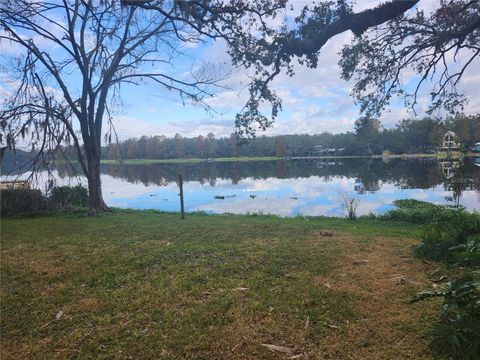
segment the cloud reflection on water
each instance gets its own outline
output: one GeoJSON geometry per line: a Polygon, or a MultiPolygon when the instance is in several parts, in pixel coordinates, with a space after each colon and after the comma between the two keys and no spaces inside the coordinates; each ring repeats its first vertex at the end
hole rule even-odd
{"type": "MultiPolygon", "coordinates": [[[[107,204],[114,207],[179,211],[178,186],[175,180],[180,172],[184,175],[185,206],[187,211],[202,211],[216,213],[259,213],[286,216],[304,215],[309,216],[345,216],[341,203],[343,194],[359,196],[360,201],[357,214],[382,213],[390,209],[394,200],[410,198],[445,205],[447,196],[452,196],[451,185],[444,177],[440,167],[433,161],[393,161],[389,163],[371,160],[346,160],[328,163],[309,161],[203,164],[188,165],[180,164],[171,165],[161,164],[145,166],[104,167],[102,175],[103,194],[107,204]],[[217,200],[215,196],[226,197],[217,200]]],[[[461,179],[466,185],[460,197],[460,204],[471,210],[480,210],[479,191],[479,168],[473,165],[473,160],[467,170],[467,178],[461,179]]],[[[79,182],[86,183],[85,178],[70,179],[67,170],[56,174],[57,185],[74,185],[79,182]]]]}

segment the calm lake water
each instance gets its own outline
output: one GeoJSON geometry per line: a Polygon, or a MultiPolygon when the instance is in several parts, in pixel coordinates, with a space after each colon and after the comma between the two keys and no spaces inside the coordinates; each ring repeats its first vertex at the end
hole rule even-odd
{"type": "MultiPolygon", "coordinates": [[[[344,216],[345,212],[342,206],[342,197],[347,196],[359,196],[358,214],[382,213],[392,208],[392,202],[397,199],[411,198],[441,204],[453,204],[457,202],[470,210],[480,210],[480,158],[467,158],[462,161],[438,161],[434,159],[392,159],[388,161],[377,159],[305,160],[180,164],[127,165],[122,166],[102,165],[102,179],[104,198],[107,205],[121,208],[154,209],[169,211],[179,211],[179,190],[177,180],[180,173],[184,177],[185,211],[202,211],[212,213],[233,213],[238,214],[253,213],[274,214],[282,216],[309,215],[344,216]]],[[[75,184],[79,178],[72,178],[65,168],[58,173],[58,184],[75,184]]]]}

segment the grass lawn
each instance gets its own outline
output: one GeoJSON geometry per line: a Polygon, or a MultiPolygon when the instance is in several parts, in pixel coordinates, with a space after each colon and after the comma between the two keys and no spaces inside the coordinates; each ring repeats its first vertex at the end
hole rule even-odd
{"type": "Polygon", "coordinates": [[[326,218],[313,219],[303,218],[285,219],[266,216],[213,216],[188,213],[186,221],[180,221],[177,214],[129,211],[116,212],[94,217],[70,214],[19,219],[1,219],[1,359],[86,359],[279,359],[290,358],[313,359],[363,359],[430,358],[428,332],[441,304],[433,302],[407,304],[413,294],[431,285],[426,275],[434,268],[411,256],[411,247],[418,242],[419,228],[413,225],[365,220],[354,221],[326,218]],[[262,344],[271,344],[285,347],[273,351],[262,344]]]}

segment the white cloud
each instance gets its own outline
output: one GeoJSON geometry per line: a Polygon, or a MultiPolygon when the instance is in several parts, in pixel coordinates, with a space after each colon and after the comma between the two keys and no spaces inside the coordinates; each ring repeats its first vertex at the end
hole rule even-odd
{"type": "Polygon", "coordinates": [[[229,136],[232,132],[234,127],[233,120],[227,120],[211,118],[206,118],[198,120],[169,120],[161,122],[157,122],[141,120],[133,117],[125,116],[118,116],[113,121],[116,131],[119,135],[120,141],[132,137],[139,137],[143,135],[153,136],[156,135],[165,135],[171,137],[178,133],[186,137],[192,137],[200,135],[206,135],[211,132],[217,136],[229,136]]]}

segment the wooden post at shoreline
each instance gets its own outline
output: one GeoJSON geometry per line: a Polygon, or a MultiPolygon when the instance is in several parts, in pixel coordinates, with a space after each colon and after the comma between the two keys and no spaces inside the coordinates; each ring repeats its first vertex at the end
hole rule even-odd
{"type": "Polygon", "coordinates": [[[179,176],[180,198],[180,204],[181,216],[181,220],[184,220],[185,218],[184,207],[184,203],[183,186],[183,178],[181,174],[179,176]]]}

